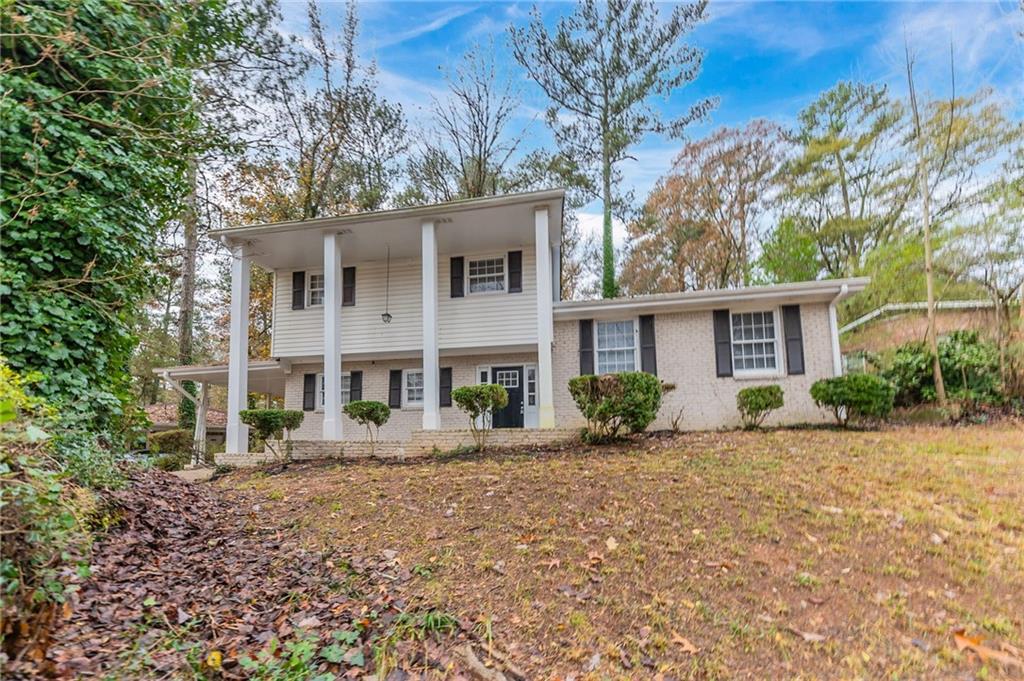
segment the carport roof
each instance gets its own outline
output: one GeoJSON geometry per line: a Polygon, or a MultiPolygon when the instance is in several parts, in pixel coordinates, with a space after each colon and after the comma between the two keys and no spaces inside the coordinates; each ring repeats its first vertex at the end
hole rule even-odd
{"type": "MultiPolygon", "coordinates": [[[[284,396],[287,373],[286,366],[277,360],[269,360],[253,361],[248,362],[248,386],[249,392],[265,393],[277,396],[284,396]]],[[[176,382],[187,381],[201,382],[207,384],[228,386],[228,364],[200,365],[157,368],[153,370],[157,375],[176,382]]]]}

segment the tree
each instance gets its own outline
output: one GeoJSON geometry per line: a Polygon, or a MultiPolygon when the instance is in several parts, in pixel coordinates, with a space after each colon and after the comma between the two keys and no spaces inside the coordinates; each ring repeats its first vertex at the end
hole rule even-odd
{"type": "Polygon", "coordinates": [[[7,6],[2,16],[3,62],[0,66],[4,86],[0,115],[5,124],[1,219],[5,244],[0,287],[4,313],[0,328],[4,352],[12,367],[24,374],[38,369],[47,379],[34,387],[94,431],[113,438],[132,400],[129,366],[136,343],[130,326],[152,290],[156,240],[159,228],[178,213],[188,187],[182,145],[199,125],[190,88],[190,67],[201,48],[200,33],[219,18],[221,3],[168,4],[143,0],[131,3],[95,2],[87,8],[70,1],[7,6]]]}
{"type": "Polygon", "coordinates": [[[885,87],[840,81],[799,114],[799,127],[790,136],[799,151],[784,167],[786,212],[795,219],[798,227],[809,232],[816,242],[821,263],[828,275],[835,277],[851,276],[860,272],[867,254],[874,248],[902,234],[904,214],[912,195],[903,152],[905,117],[901,105],[890,97],[885,87]]]}
{"type": "Polygon", "coordinates": [[[629,150],[650,132],[679,138],[688,124],[703,117],[714,106],[712,100],[702,100],[681,116],[665,121],[649,100],[655,97],[669,97],[697,77],[702,61],[702,52],[684,43],[683,39],[704,16],[706,1],[677,5],[663,23],[656,5],[649,0],[610,0],[603,10],[597,0],[581,0],[572,14],[559,20],[553,32],[549,32],[538,7],[534,7],[528,28],[511,27],[514,55],[552,101],[545,115],[563,154],[589,173],[603,203],[604,218],[602,248],[603,261],[602,290],[604,297],[615,297],[617,290],[612,232],[612,215],[629,205],[629,194],[612,188],[621,180],[619,165],[630,157],[629,150]]]}
{"type": "Polygon", "coordinates": [[[742,286],[751,284],[754,272],[754,256],[769,229],[768,214],[777,192],[776,173],[782,160],[784,144],[780,128],[766,121],[756,119],[743,128],[721,128],[704,139],[687,143],[675,160],[671,171],[660,179],[645,204],[643,217],[629,224],[629,250],[623,266],[622,282],[628,291],[643,293],[742,286]]]}
{"type": "Polygon", "coordinates": [[[816,280],[822,268],[818,255],[817,245],[809,231],[798,226],[797,218],[785,217],[772,232],[768,239],[763,243],[757,266],[760,276],[765,283],[782,283],[816,280]]]}

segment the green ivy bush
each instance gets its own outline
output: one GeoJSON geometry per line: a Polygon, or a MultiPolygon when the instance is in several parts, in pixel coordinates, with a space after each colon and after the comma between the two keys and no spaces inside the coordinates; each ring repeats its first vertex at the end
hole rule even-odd
{"type": "Polygon", "coordinates": [[[485,448],[487,432],[490,428],[494,411],[505,407],[508,403],[508,393],[504,387],[496,384],[480,384],[456,388],[452,392],[452,399],[459,408],[468,415],[470,422],[470,429],[478,452],[485,448]]]}
{"type": "Polygon", "coordinates": [[[277,457],[278,453],[269,442],[273,439],[281,439],[283,432],[288,431],[286,457],[291,458],[291,448],[290,433],[302,424],[305,412],[298,410],[270,409],[252,409],[239,411],[241,421],[251,427],[256,437],[277,457]]]}
{"type": "Polygon", "coordinates": [[[750,429],[759,428],[769,413],[784,406],[783,389],[777,385],[764,385],[745,388],[737,392],[737,407],[740,413],[745,428],[750,429]]]}
{"type": "Polygon", "coordinates": [[[379,429],[390,419],[391,409],[387,404],[378,401],[366,400],[356,400],[343,405],[343,411],[347,416],[366,428],[367,438],[371,445],[371,453],[374,445],[379,436],[379,429]]]}
{"type": "MultiPolygon", "coordinates": [[[[938,344],[939,361],[947,393],[952,399],[981,404],[1004,404],[1006,396],[1000,377],[998,349],[995,344],[986,340],[976,330],[958,330],[941,339],[938,344]]],[[[911,406],[936,400],[932,356],[925,343],[913,342],[899,346],[881,374],[896,387],[896,405],[911,406]]]]}
{"type": "Polygon", "coordinates": [[[572,378],[569,382],[569,390],[577,406],[587,421],[586,438],[592,441],[604,441],[618,437],[623,428],[633,433],[642,432],[656,417],[662,398],[662,384],[656,376],[645,372],[622,372],[613,374],[587,375],[572,378]]]}
{"type": "Polygon", "coordinates": [[[886,419],[894,407],[895,388],[886,380],[880,377],[868,374],[851,374],[817,381],[811,386],[810,393],[817,406],[830,408],[838,424],[845,428],[851,419],[857,420],[867,418],[886,419]]]}
{"type": "Polygon", "coordinates": [[[194,444],[192,431],[184,429],[172,429],[169,430],[151,433],[149,436],[149,448],[151,452],[158,454],[168,454],[191,453],[194,444]]]}

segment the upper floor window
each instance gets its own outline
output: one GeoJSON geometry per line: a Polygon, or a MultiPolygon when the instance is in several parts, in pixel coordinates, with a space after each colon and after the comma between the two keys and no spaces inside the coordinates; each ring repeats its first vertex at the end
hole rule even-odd
{"type": "Polygon", "coordinates": [[[775,316],[773,311],[731,313],[731,335],[733,368],[734,374],[755,373],[773,373],[778,369],[777,357],[775,316]]]}
{"type": "Polygon", "coordinates": [[[323,305],[325,288],[325,279],[323,274],[309,274],[308,291],[308,306],[316,306],[323,305]]]}
{"type": "Polygon", "coordinates": [[[496,257],[483,259],[469,260],[468,269],[469,293],[504,292],[506,287],[505,270],[505,257],[496,257]]]}
{"type": "Polygon", "coordinates": [[[610,373],[626,371],[634,371],[636,367],[636,344],[634,323],[633,319],[622,321],[596,321],[596,368],[598,374],[610,373]]]}
{"type": "MultiPolygon", "coordinates": [[[[346,372],[341,375],[341,404],[344,405],[351,401],[351,374],[346,372]]],[[[317,396],[317,410],[323,410],[325,399],[325,386],[323,373],[317,373],[317,380],[318,391],[317,396]]]]}
{"type": "Polygon", "coordinates": [[[424,375],[422,369],[409,369],[404,372],[403,382],[405,406],[421,406],[424,401],[424,375]]]}

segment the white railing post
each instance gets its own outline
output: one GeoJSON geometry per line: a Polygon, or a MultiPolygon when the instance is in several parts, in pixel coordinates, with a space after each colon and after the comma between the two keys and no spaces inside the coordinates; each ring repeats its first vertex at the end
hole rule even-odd
{"type": "Polygon", "coordinates": [[[422,226],[422,248],[421,257],[422,279],[423,354],[423,367],[424,389],[422,424],[423,430],[436,430],[440,428],[439,396],[438,302],[438,289],[437,273],[438,263],[436,229],[434,221],[423,221],[422,226]]]}
{"type": "Polygon", "coordinates": [[[247,408],[248,338],[249,315],[250,271],[250,248],[243,244],[232,245],[231,282],[229,360],[226,440],[226,452],[230,454],[246,454],[248,450],[248,426],[241,422],[239,412],[247,408]]]}

